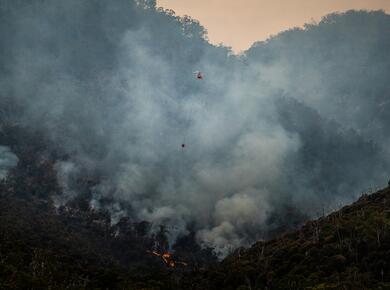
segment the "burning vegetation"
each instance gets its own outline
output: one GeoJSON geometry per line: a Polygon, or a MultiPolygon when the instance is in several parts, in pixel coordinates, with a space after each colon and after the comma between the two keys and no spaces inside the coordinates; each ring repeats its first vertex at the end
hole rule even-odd
{"type": "Polygon", "coordinates": [[[110,213],[103,209],[91,207],[91,190],[100,180],[101,176],[85,173],[75,180],[75,187],[81,193],[70,201],[64,199],[62,203],[55,203],[61,198],[64,189],[57,175],[58,164],[66,162],[69,157],[58,148],[54,146],[40,134],[19,126],[8,126],[2,122],[0,116],[0,142],[17,156],[17,164],[9,169],[5,177],[0,180],[0,248],[0,276],[5,277],[0,283],[0,289],[22,289],[37,285],[43,288],[57,288],[61,285],[78,288],[131,289],[127,285],[136,285],[136,289],[151,287],[156,279],[165,285],[175,285],[168,289],[175,289],[176,283],[170,276],[182,271],[183,267],[191,264],[188,270],[202,268],[216,260],[211,251],[202,248],[197,244],[193,233],[182,237],[173,245],[174,257],[168,250],[167,230],[163,227],[157,233],[152,234],[151,225],[146,221],[135,222],[128,217],[121,218],[118,223],[112,224],[110,213]],[[147,253],[147,249],[154,249],[157,255],[147,253]]]}
{"type": "Polygon", "coordinates": [[[175,260],[172,253],[166,252],[161,254],[156,251],[146,251],[149,253],[157,257],[161,258],[166,265],[171,268],[175,268],[178,266],[188,267],[188,263],[181,261],[175,260]]]}

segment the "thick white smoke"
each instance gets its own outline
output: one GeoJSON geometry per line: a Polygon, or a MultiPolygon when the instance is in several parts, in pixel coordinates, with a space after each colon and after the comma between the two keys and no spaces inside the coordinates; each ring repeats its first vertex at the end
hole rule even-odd
{"type": "Polygon", "coordinates": [[[0,180],[1,180],[7,177],[8,171],[17,165],[18,159],[17,157],[8,147],[4,146],[0,146],[0,180]]]}
{"type": "Polygon", "coordinates": [[[136,220],[148,220],[155,226],[162,224],[168,226],[172,243],[180,235],[186,233],[189,225],[196,230],[199,241],[213,247],[222,255],[234,247],[248,244],[281,225],[274,219],[290,205],[293,213],[308,212],[321,203],[344,202],[352,198],[348,191],[364,190],[365,184],[383,179],[373,165],[381,156],[358,135],[355,140],[356,147],[352,148],[342,127],[331,127],[326,118],[332,116],[327,108],[325,118],[317,114],[326,103],[327,90],[317,92],[322,80],[315,70],[293,71],[294,63],[273,55],[259,44],[250,50],[247,58],[235,56],[226,48],[211,46],[204,38],[204,30],[195,20],[179,18],[156,9],[152,3],[117,0],[109,3],[94,1],[40,1],[35,3],[6,1],[0,13],[14,33],[0,28],[3,40],[0,61],[2,65],[0,88],[1,106],[6,106],[5,95],[21,108],[21,114],[13,117],[19,124],[44,133],[55,144],[59,144],[69,157],[56,163],[58,181],[63,192],[55,196],[56,203],[62,204],[80,194],[76,179],[84,175],[99,175],[99,183],[93,184],[91,206],[107,208],[111,213],[113,222],[126,215],[136,220]],[[353,160],[368,152],[365,168],[353,160]],[[192,73],[199,69],[205,72],[205,80],[197,80],[192,73]],[[365,169],[372,170],[372,174],[363,181],[365,169]],[[312,96],[321,100],[310,101],[309,95],[316,92],[312,96]],[[339,171],[350,172],[342,177],[339,171]]]}

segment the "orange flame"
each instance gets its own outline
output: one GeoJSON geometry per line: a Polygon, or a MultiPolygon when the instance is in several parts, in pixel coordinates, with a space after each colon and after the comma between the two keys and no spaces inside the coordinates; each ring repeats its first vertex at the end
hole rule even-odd
{"type": "Polygon", "coordinates": [[[175,261],[172,256],[172,254],[168,252],[161,254],[156,251],[146,251],[149,253],[155,256],[159,257],[163,260],[166,265],[172,268],[176,267],[178,264],[184,266],[188,266],[188,263],[180,261],[175,261]]]}

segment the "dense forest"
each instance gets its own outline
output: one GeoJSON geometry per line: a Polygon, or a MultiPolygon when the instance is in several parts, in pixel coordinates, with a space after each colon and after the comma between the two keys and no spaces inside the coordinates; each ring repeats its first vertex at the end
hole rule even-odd
{"type": "MultiPolygon", "coordinates": [[[[207,39],[207,31],[195,18],[175,16],[174,11],[157,7],[155,1],[140,0],[90,1],[4,0],[0,6],[0,165],[1,288],[76,287],[154,289],[260,288],[345,287],[356,288],[358,284],[348,284],[352,278],[365,287],[385,287],[389,273],[385,262],[374,266],[374,259],[350,258],[360,251],[355,240],[346,246],[345,241],[356,237],[356,228],[375,228],[370,209],[380,207],[375,200],[366,200],[368,218],[344,214],[339,222],[323,217],[358,199],[363,193],[372,192],[386,184],[390,175],[389,140],[390,102],[390,16],[382,11],[351,11],[327,15],[321,21],[283,32],[253,46],[238,56],[228,47],[211,45],[207,39]],[[322,217],[310,223],[325,227],[315,242],[332,247],[325,255],[316,243],[317,255],[299,251],[280,266],[277,258],[306,242],[312,244],[312,226],[306,226],[288,238],[276,238],[286,231],[300,228],[306,221],[322,217]],[[337,274],[329,268],[315,268],[313,263],[329,263],[333,256],[345,259],[337,274]],[[346,222],[348,228],[343,238],[335,224],[346,222]],[[303,256],[308,257],[300,269],[293,268],[303,256]],[[201,81],[192,72],[200,70],[205,74],[201,81]],[[263,244],[267,245],[261,258],[257,253],[263,244]],[[226,280],[220,275],[230,273],[226,280]],[[336,241],[329,238],[336,233],[336,241]]],[[[371,233],[360,233],[366,252],[386,256],[387,225],[373,243],[371,233]]],[[[386,222],[387,216],[384,208],[379,218],[386,222]]],[[[373,196],[386,196],[386,190],[373,196]]]]}
{"type": "Polygon", "coordinates": [[[289,231],[269,241],[258,242],[248,249],[239,248],[218,265],[196,275],[184,283],[183,289],[321,289],[390,289],[390,251],[389,247],[390,241],[389,229],[390,225],[390,187],[369,195],[365,194],[356,202],[319,219],[306,222],[299,230],[289,231]]]}
{"type": "MultiPolygon", "coordinates": [[[[315,220],[307,221],[300,229],[287,231],[268,241],[259,241],[247,249],[239,247],[219,263],[211,248],[200,248],[193,233],[178,239],[173,248],[169,247],[165,228],[152,235],[148,234],[150,224],[146,222],[136,223],[124,217],[116,225],[111,225],[109,212],[90,208],[88,198],[78,198],[66,206],[56,207],[52,200],[44,196],[38,196],[33,192],[57,190],[54,172],[49,160],[36,159],[34,153],[30,153],[23,166],[13,169],[9,174],[9,178],[0,184],[0,289],[38,289],[47,288],[64,289],[68,288],[81,289],[272,289],[388,289],[390,285],[389,249],[390,241],[390,187],[369,195],[365,194],[356,202],[315,220]],[[172,255],[166,261],[151,251],[159,254],[168,253],[172,255]]],[[[79,180],[85,185],[90,180],[79,180]]]]}

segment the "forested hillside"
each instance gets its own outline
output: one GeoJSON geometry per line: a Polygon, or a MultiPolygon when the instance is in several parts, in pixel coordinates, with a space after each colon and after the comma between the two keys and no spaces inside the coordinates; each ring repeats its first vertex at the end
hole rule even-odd
{"type": "Polygon", "coordinates": [[[255,44],[241,55],[236,55],[226,46],[209,44],[206,29],[196,20],[159,7],[154,0],[67,0],[2,0],[0,6],[0,253],[1,287],[6,288],[49,288],[78,288],[215,289],[258,288],[301,289],[305,287],[330,288],[388,287],[387,189],[361,199],[355,204],[325,218],[327,214],[355,201],[365,192],[384,187],[390,176],[389,126],[390,116],[390,16],[382,11],[351,11],[327,15],[320,21],[286,31],[255,44]],[[298,230],[307,220],[314,220],[299,230],[278,238],[285,231],[298,230]],[[208,270],[218,259],[223,262],[208,270]]]}
{"type": "Polygon", "coordinates": [[[319,219],[306,222],[304,226],[297,230],[288,232],[270,241],[258,242],[248,249],[239,248],[216,266],[207,271],[201,272],[194,277],[188,279],[182,289],[324,289],[390,289],[390,187],[369,195],[364,195],[356,202],[319,219]]]}

